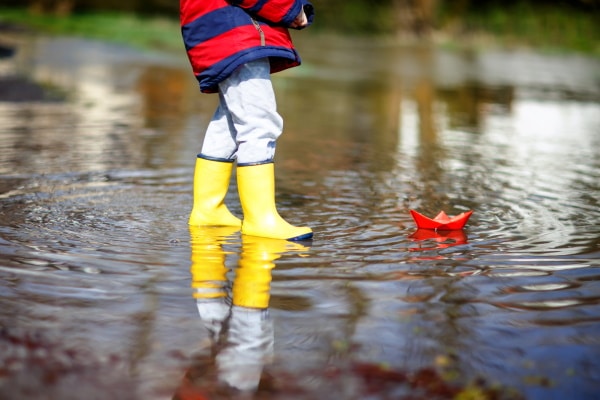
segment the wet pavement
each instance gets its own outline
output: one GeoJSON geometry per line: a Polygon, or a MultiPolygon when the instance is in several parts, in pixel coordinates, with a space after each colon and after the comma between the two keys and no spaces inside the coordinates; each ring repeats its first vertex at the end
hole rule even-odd
{"type": "MultiPolygon", "coordinates": [[[[475,398],[594,399],[600,386],[600,74],[600,61],[577,55],[540,54],[524,50],[452,51],[420,46],[404,46],[375,40],[297,37],[304,66],[273,76],[285,131],[279,142],[276,159],[279,212],[293,223],[312,226],[315,240],[298,244],[247,237],[222,229],[190,229],[186,222],[191,207],[193,167],[204,131],[216,105],[216,96],[200,95],[183,54],[147,53],[116,45],[74,38],[50,38],[4,33],[0,43],[0,119],[0,399],[162,399],[166,398],[351,399],[475,398]],[[452,215],[475,210],[465,230],[450,232],[416,231],[409,208],[433,216],[441,209],[452,215]]],[[[242,216],[234,181],[226,200],[232,211],[242,216]]]]}

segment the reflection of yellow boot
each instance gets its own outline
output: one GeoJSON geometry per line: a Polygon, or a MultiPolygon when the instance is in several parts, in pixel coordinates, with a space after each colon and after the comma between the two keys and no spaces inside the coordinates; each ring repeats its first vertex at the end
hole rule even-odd
{"type": "Polygon", "coordinates": [[[227,276],[226,278],[227,269],[225,265],[226,253],[222,246],[224,244],[231,240],[231,236],[239,230],[237,227],[206,227],[190,226],[191,256],[191,262],[192,286],[195,290],[194,297],[198,299],[211,299],[222,298],[226,296],[227,276]]]}
{"type": "Polygon", "coordinates": [[[275,201],[275,187],[274,166],[274,163],[237,167],[238,188],[244,216],[242,227],[242,234],[276,239],[297,240],[311,239],[313,233],[309,227],[300,227],[294,226],[285,221],[277,212],[275,201]]]}
{"type": "Polygon", "coordinates": [[[299,243],[290,242],[285,240],[242,235],[242,250],[240,259],[233,286],[233,304],[236,306],[264,309],[268,307],[270,296],[271,271],[275,266],[275,260],[279,259],[283,254],[294,252],[298,253],[308,251],[309,248],[299,243]]]}
{"type": "Polygon", "coordinates": [[[193,295],[195,299],[201,322],[209,332],[213,340],[217,341],[223,329],[225,321],[230,314],[231,303],[228,294],[227,270],[225,263],[227,254],[222,246],[230,241],[233,235],[240,229],[236,227],[206,227],[190,226],[191,258],[191,267],[193,295]]]}
{"type": "Polygon", "coordinates": [[[233,215],[228,209],[224,202],[225,197],[228,189],[233,166],[232,162],[208,160],[199,156],[196,162],[194,177],[194,199],[193,208],[189,220],[189,225],[198,226],[241,226],[241,220],[233,215]]]}

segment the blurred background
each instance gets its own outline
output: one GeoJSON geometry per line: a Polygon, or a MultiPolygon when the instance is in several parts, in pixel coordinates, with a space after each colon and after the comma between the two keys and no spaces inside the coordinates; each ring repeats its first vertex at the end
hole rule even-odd
{"type": "MultiPolygon", "coordinates": [[[[382,34],[405,38],[433,39],[441,41],[472,39],[491,36],[510,44],[516,41],[523,44],[598,53],[599,0],[509,0],[505,1],[495,0],[337,0],[315,0],[314,3],[318,10],[318,18],[313,30],[342,32],[352,34],[382,34]]],[[[2,20],[20,20],[34,26],[41,26],[55,31],[85,29],[74,22],[69,23],[52,18],[86,14],[124,14],[176,20],[178,16],[178,2],[165,0],[4,0],[1,9],[2,20]],[[21,11],[8,10],[17,8],[21,11]]],[[[88,26],[88,34],[99,35],[103,28],[88,26]]],[[[113,36],[120,37],[125,34],[112,28],[113,36]]],[[[162,39],[163,46],[166,39],[162,39]]]]}

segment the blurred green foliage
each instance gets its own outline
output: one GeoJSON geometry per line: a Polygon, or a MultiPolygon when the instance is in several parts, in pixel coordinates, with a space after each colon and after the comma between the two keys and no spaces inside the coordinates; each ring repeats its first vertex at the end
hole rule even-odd
{"type": "Polygon", "coordinates": [[[600,56],[600,21],[598,11],[591,12],[581,8],[565,7],[558,7],[554,5],[519,2],[509,6],[501,7],[494,7],[477,12],[471,12],[464,18],[463,27],[463,32],[484,32],[495,37],[502,38],[503,42],[510,44],[526,43],[531,46],[553,49],[567,48],[587,53],[593,53],[600,56]]]}
{"type": "Polygon", "coordinates": [[[173,19],[161,17],[140,16],[136,14],[126,13],[105,12],[74,14],[68,17],[53,15],[47,15],[31,14],[21,9],[0,9],[0,21],[4,20],[8,22],[19,23],[41,32],[59,35],[72,35],[126,44],[147,49],[170,50],[183,51],[184,47],[182,42],[178,23],[173,19]]]}
{"type": "MultiPolygon", "coordinates": [[[[352,35],[385,35],[426,39],[434,37],[449,42],[459,43],[484,36],[504,44],[515,44],[535,46],[550,49],[567,49],[600,55],[600,0],[312,0],[317,10],[316,22],[310,31],[331,31],[352,35]]],[[[132,39],[170,47],[174,39],[166,35],[164,25],[162,37],[160,28],[154,34],[151,26],[142,26],[137,33],[135,27],[140,15],[151,20],[154,27],[158,28],[167,21],[176,23],[179,13],[177,1],[169,0],[3,0],[4,7],[12,7],[27,11],[29,16],[22,18],[25,23],[57,31],[70,29],[75,33],[83,33],[87,29],[92,36],[102,38],[105,24],[112,26],[116,35],[133,35],[132,39]],[[109,22],[109,18],[115,18],[117,22],[109,22]],[[59,16],[69,20],[61,22],[59,16]],[[77,18],[65,18],[72,14],[77,18]]],[[[0,12],[0,18],[9,18],[7,8],[0,12]]]]}

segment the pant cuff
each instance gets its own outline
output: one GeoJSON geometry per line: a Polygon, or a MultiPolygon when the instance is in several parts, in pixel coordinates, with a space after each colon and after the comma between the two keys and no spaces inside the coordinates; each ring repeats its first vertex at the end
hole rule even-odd
{"type": "Polygon", "coordinates": [[[269,160],[268,160],[256,162],[240,163],[238,162],[237,166],[239,167],[254,166],[268,164],[274,163],[275,162],[271,159],[269,160]]]}
{"type": "Polygon", "coordinates": [[[197,159],[198,158],[204,159],[209,161],[224,162],[231,163],[235,160],[231,159],[221,158],[217,157],[213,157],[209,156],[200,153],[198,154],[197,155],[197,159]]]}

